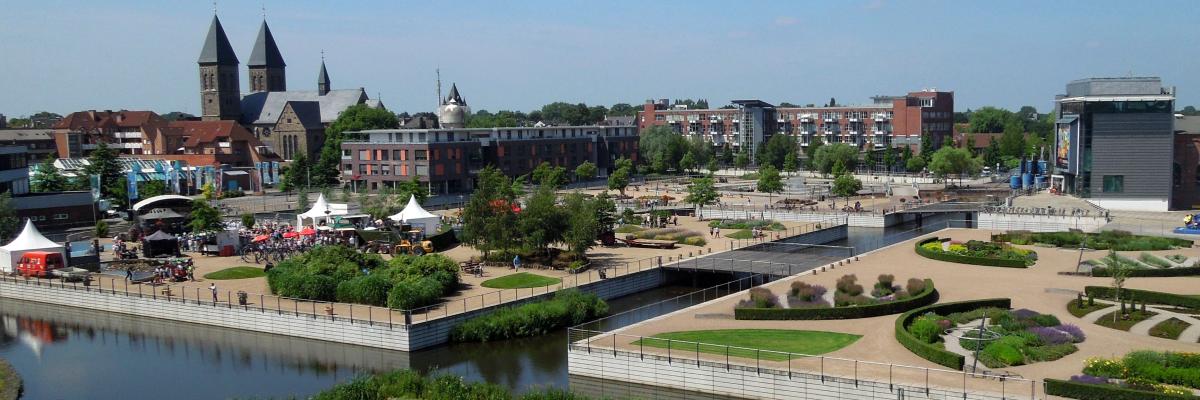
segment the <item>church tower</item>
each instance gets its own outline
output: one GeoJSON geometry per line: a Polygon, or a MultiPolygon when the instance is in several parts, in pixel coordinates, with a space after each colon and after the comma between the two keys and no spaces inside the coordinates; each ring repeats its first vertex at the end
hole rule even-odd
{"type": "Polygon", "coordinates": [[[318,95],[323,96],[329,92],[331,87],[330,80],[329,76],[327,72],[324,60],[324,56],[322,54],[322,60],[319,73],[317,85],[318,89],[318,95]]]}
{"type": "Polygon", "coordinates": [[[265,19],[262,23],[255,43],[248,61],[250,86],[251,92],[265,91],[269,92],[280,91],[286,91],[285,63],[265,19]]]}
{"type": "Polygon", "coordinates": [[[215,14],[198,60],[201,84],[202,120],[238,120],[241,116],[240,104],[241,100],[238,73],[239,62],[231,46],[218,18],[215,14]]]}

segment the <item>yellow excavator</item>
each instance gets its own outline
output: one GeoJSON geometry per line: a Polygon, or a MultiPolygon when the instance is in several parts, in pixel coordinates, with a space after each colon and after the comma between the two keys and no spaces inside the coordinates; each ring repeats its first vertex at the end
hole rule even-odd
{"type": "Polygon", "coordinates": [[[433,253],[434,249],[431,241],[424,239],[423,231],[416,229],[412,229],[401,233],[401,238],[393,247],[392,254],[409,254],[418,256],[426,254],[433,253]]]}

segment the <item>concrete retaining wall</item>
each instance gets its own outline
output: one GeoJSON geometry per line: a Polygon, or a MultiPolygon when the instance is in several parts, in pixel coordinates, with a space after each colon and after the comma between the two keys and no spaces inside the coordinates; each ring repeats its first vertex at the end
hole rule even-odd
{"type": "MultiPolygon", "coordinates": [[[[605,380],[603,388],[588,387],[581,391],[594,395],[621,396],[636,390],[636,386],[624,387],[621,382],[739,398],[780,400],[803,399],[831,400],[836,399],[880,399],[997,400],[1001,398],[1000,393],[968,393],[964,396],[963,391],[908,383],[891,385],[886,381],[876,381],[846,377],[822,376],[818,374],[798,371],[792,372],[746,366],[675,358],[670,360],[663,356],[597,349],[588,350],[574,345],[568,352],[569,373],[574,376],[583,376],[605,380]]],[[[1012,398],[1029,398],[1029,387],[1024,387],[1024,397],[1017,392],[1007,394],[1012,398]]]]}
{"type": "Polygon", "coordinates": [[[778,221],[799,222],[821,222],[836,218],[847,218],[849,226],[860,227],[885,227],[897,224],[903,221],[903,216],[894,214],[858,213],[845,213],[799,212],[784,210],[746,210],[724,209],[704,208],[702,212],[705,219],[766,219],[778,221]]]}
{"type": "Polygon", "coordinates": [[[1086,232],[1093,232],[1097,231],[1109,222],[1103,217],[1081,217],[1054,215],[1017,214],[983,213],[979,213],[977,227],[981,229],[1006,230],[1025,230],[1039,232],[1065,231],[1069,229],[1079,229],[1086,232]]]}

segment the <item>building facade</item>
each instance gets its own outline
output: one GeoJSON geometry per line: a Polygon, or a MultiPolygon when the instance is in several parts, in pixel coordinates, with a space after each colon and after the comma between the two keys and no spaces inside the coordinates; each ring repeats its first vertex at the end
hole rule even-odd
{"type": "Polygon", "coordinates": [[[777,107],[759,100],[736,100],[734,108],[718,109],[671,109],[666,100],[645,103],[636,119],[639,130],[655,126],[668,126],[680,134],[709,141],[716,147],[731,147],[735,152],[744,149],[752,155],[760,143],[765,143],[772,135],[781,134],[793,137],[802,148],[819,138],[824,143],[846,143],[864,150],[878,150],[894,147],[907,146],[919,151],[922,135],[929,135],[936,149],[945,141],[952,140],[954,103],[953,92],[924,90],[901,96],[882,96],[873,98],[872,104],[852,106],[798,107],[777,107]]]}
{"type": "Polygon", "coordinates": [[[1200,117],[1176,115],[1175,120],[1174,153],[1172,169],[1172,191],[1171,204],[1173,209],[1200,209],[1200,117]]]}
{"type": "Polygon", "coordinates": [[[44,128],[42,129],[0,129],[0,146],[9,146],[13,145],[24,146],[27,150],[26,156],[27,164],[32,165],[56,154],[57,148],[52,130],[44,128]]]}
{"type": "Polygon", "coordinates": [[[601,175],[608,175],[618,157],[637,160],[638,136],[634,126],[545,126],[541,127],[405,129],[371,130],[360,132],[368,140],[342,142],[342,179],[360,188],[375,190],[415,178],[426,183],[434,194],[473,191],[475,174],[490,164],[510,176],[529,174],[537,166],[544,162],[570,170],[585,162],[595,163],[601,175]]]}
{"type": "Polygon", "coordinates": [[[102,110],[104,111],[89,110],[71,113],[54,125],[52,132],[59,157],[86,157],[102,143],[106,143],[109,148],[122,155],[139,155],[144,153],[143,138],[155,135],[157,131],[166,127],[168,122],[153,111],[102,110]]]}
{"type": "Polygon", "coordinates": [[[29,193],[29,171],[26,154],[28,150],[23,146],[17,145],[15,146],[0,146],[0,193],[7,192],[14,196],[23,195],[29,193]]]}
{"type": "Polygon", "coordinates": [[[1172,186],[1172,162],[1175,140],[1173,107],[1175,98],[1174,88],[1164,87],[1158,77],[1131,77],[1127,78],[1091,78],[1072,81],[1066,86],[1066,94],[1058,96],[1056,107],[1055,173],[1051,184],[1065,193],[1076,195],[1102,207],[1119,210],[1165,211],[1171,208],[1172,186]]]}

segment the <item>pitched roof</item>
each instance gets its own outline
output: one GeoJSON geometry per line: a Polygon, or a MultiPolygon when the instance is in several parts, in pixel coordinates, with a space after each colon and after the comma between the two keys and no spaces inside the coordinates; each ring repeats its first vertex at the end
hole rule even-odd
{"type": "Polygon", "coordinates": [[[221,65],[238,65],[238,60],[218,18],[214,15],[200,55],[198,59],[198,63],[213,63],[221,65]]]}
{"type": "Polygon", "coordinates": [[[251,67],[263,66],[268,67],[285,67],[286,65],[269,28],[265,20],[261,24],[259,32],[247,65],[251,67]]]}
{"type": "Polygon", "coordinates": [[[321,123],[332,123],[343,111],[352,106],[366,102],[368,98],[363,88],[357,89],[333,90],[322,96],[316,91],[257,92],[246,95],[242,99],[242,124],[275,124],[287,103],[297,101],[319,102],[321,123]]]}
{"type": "Polygon", "coordinates": [[[75,112],[70,114],[54,125],[53,129],[64,129],[74,131],[122,128],[137,128],[149,125],[165,125],[167,121],[152,111],[100,111],[90,110],[75,112]]]}
{"type": "Polygon", "coordinates": [[[322,61],[319,73],[318,80],[318,85],[324,85],[328,88],[330,84],[330,80],[324,61],[322,61]]]}
{"type": "Polygon", "coordinates": [[[290,107],[299,120],[302,126],[307,129],[319,129],[323,127],[321,120],[321,110],[319,102],[315,101],[289,101],[285,107],[290,107]]]}
{"type": "Polygon", "coordinates": [[[183,147],[196,147],[203,144],[210,143],[222,138],[228,138],[232,141],[237,140],[247,140],[253,142],[257,141],[251,133],[234,121],[228,120],[216,120],[214,121],[176,121],[170,122],[170,127],[179,129],[177,134],[187,137],[183,147]]]}

